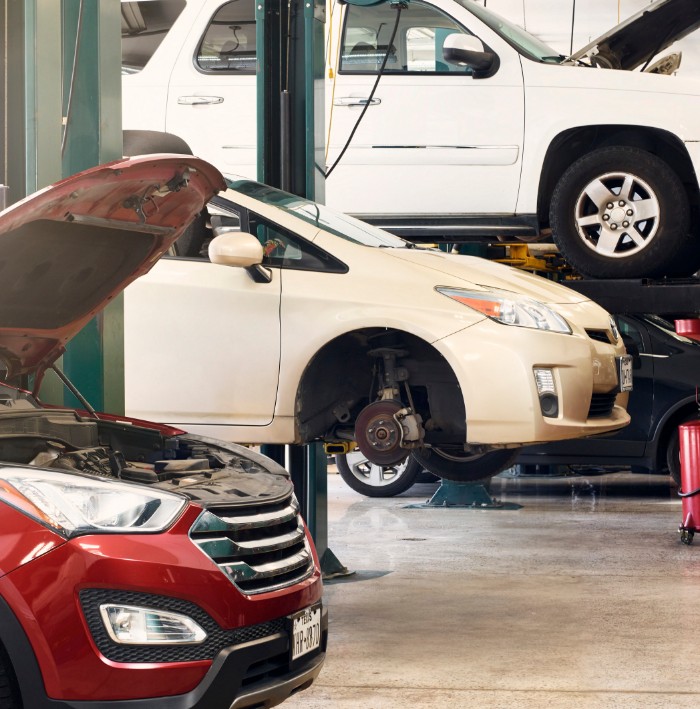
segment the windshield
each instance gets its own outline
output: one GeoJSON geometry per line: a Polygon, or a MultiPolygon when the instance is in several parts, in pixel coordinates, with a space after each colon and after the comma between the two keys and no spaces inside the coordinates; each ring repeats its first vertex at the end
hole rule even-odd
{"type": "Polygon", "coordinates": [[[510,22],[471,0],[457,0],[457,2],[477,17],[519,52],[531,59],[542,62],[555,63],[561,62],[565,57],[559,54],[551,47],[536,37],[530,34],[520,27],[510,22]]]}
{"type": "Polygon", "coordinates": [[[408,248],[412,247],[411,243],[380,229],[340,212],[335,211],[324,206],[266,185],[242,178],[226,177],[227,186],[240,193],[259,200],[265,204],[274,206],[310,224],[342,238],[364,246],[379,247],[408,248]]]}

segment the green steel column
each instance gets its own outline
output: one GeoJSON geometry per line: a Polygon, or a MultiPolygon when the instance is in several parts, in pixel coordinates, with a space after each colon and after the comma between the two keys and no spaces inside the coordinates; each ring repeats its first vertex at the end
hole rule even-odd
{"type": "MultiPolygon", "coordinates": [[[[122,153],[121,110],[121,26],[120,3],[110,0],[62,0],[63,95],[62,108],[64,131],[61,155],[63,176],[67,176],[120,157],[122,153]]],[[[119,298],[103,313],[89,323],[69,345],[63,360],[63,367],[66,373],[96,409],[124,413],[123,303],[119,298]]],[[[72,405],[77,405],[72,396],[66,395],[72,405]]]]}
{"type": "MultiPolygon", "coordinates": [[[[3,107],[2,116],[2,182],[9,186],[8,202],[13,202],[70,174],[121,156],[121,148],[120,3],[115,0],[1,0],[4,49],[2,60],[3,107]]],[[[76,382],[96,408],[123,412],[123,336],[121,303],[115,303],[97,320],[89,324],[70,346],[63,363],[69,377],[76,382]]],[[[45,400],[63,404],[63,390],[58,383],[47,378],[41,394],[45,400]]]]}
{"type": "MultiPolygon", "coordinates": [[[[285,188],[298,195],[321,201],[325,199],[324,151],[324,46],[325,0],[258,0],[256,4],[257,79],[258,179],[274,186],[281,187],[284,180],[290,180],[285,188]],[[282,105],[289,109],[286,122],[282,105]]],[[[328,560],[333,560],[331,573],[348,573],[327,547],[327,469],[325,452],[320,444],[311,444],[304,451],[292,450],[289,455],[290,469],[306,520],[322,558],[325,574],[328,560]]]]}

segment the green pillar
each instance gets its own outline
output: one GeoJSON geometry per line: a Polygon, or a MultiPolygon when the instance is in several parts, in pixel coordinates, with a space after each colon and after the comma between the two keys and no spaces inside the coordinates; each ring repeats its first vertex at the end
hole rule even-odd
{"type": "MultiPolygon", "coordinates": [[[[257,80],[258,180],[274,186],[281,187],[295,194],[322,202],[325,198],[324,156],[325,152],[324,121],[324,46],[325,0],[257,0],[256,5],[257,80]]],[[[289,467],[304,514],[322,560],[323,574],[349,573],[328,548],[327,533],[327,471],[326,456],[321,444],[315,443],[301,449],[292,447],[289,457],[289,467]]],[[[278,446],[264,446],[263,453],[272,454],[278,461],[283,457],[278,446]]]]}
{"type": "MultiPolygon", "coordinates": [[[[68,176],[102,163],[119,158],[122,154],[121,110],[121,24],[120,3],[110,0],[63,0],[62,27],[63,83],[62,108],[64,131],[61,155],[63,176],[68,176]]],[[[63,369],[95,409],[124,414],[123,303],[120,297],[88,324],[69,344],[63,360],[63,369]]],[[[66,403],[77,405],[72,396],[67,394],[66,403]]]]}

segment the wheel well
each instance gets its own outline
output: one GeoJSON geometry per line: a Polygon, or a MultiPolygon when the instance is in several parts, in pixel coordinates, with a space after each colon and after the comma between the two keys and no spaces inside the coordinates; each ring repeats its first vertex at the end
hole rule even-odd
{"type": "Polygon", "coordinates": [[[695,415],[700,419],[700,412],[698,412],[698,406],[695,402],[685,404],[672,414],[664,424],[661,433],[658,437],[655,453],[656,471],[666,471],[666,464],[665,453],[670,438],[675,429],[682,423],[695,415]]]}
{"type": "Polygon", "coordinates": [[[1,639],[0,642],[0,670],[4,676],[7,686],[12,696],[18,704],[18,708],[22,706],[20,698],[21,694],[16,674],[10,655],[1,639]]]}
{"type": "MultiPolygon", "coordinates": [[[[344,334],[327,343],[307,365],[298,388],[295,409],[297,431],[302,443],[317,439],[336,440],[340,431],[352,431],[357,414],[369,403],[375,400],[380,387],[379,358],[369,355],[373,349],[388,347],[404,350],[407,354],[398,358],[397,365],[407,370],[408,383],[416,410],[421,414],[426,430],[426,439],[439,439],[446,436],[452,441],[458,435],[464,440],[466,433],[464,402],[457,379],[447,360],[431,345],[415,335],[399,330],[383,328],[366,328],[344,334]]],[[[402,401],[408,405],[405,387],[401,388],[402,401]]]]}
{"type": "Polygon", "coordinates": [[[694,225],[698,223],[700,196],[697,179],[692,163],[683,143],[673,134],[663,130],[629,125],[601,125],[579,127],[564,131],[553,139],[545,155],[538,193],[538,217],[541,229],[549,226],[549,207],[553,191],[566,169],[578,159],[599,148],[617,146],[635,147],[651,153],[664,160],[677,173],[684,184],[689,200],[694,225]]]}

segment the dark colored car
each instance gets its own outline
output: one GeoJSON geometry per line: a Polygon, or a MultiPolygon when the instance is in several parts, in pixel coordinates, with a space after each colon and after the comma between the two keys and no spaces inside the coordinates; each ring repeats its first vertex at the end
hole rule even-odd
{"type": "Polygon", "coordinates": [[[171,427],[95,412],[83,398],[84,411],[41,404],[37,392],[48,369],[62,376],[55,365],[69,339],[131,281],[147,270],[169,248],[224,180],[209,164],[188,156],[159,156],[114,162],[70,178],[15,205],[0,216],[0,458],[0,705],[1,709],[223,709],[272,706],[311,684],[324,662],[327,630],[318,560],[286,471],[269,459],[243,447],[193,435],[171,427]]]}
{"type": "Polygon", "coordinates": [[[633,357],[634,388],[630,395],[628,407],[632,423],[614,433],[584,439],[570,440],[523,448],[517,460],[521,464],[561,464],[611,466],[617,465],[628,466],[641,472],[667,472],[678,482],[680,478],[679,451],[677,428],[679,424],[699,417],[696,389],[700,384],[700,344],[675,333],[673,320],[650,314],[616,315],[615,318],[628,351],[633,357]]]}

